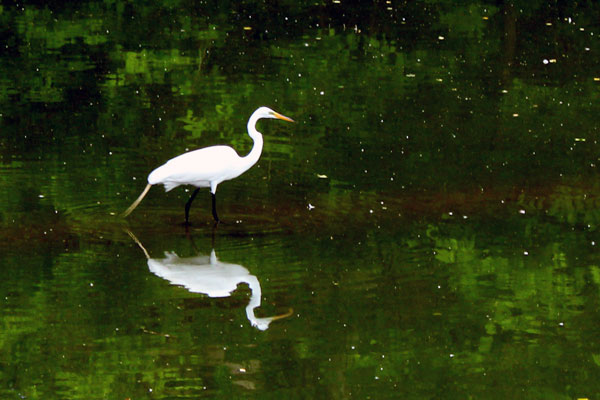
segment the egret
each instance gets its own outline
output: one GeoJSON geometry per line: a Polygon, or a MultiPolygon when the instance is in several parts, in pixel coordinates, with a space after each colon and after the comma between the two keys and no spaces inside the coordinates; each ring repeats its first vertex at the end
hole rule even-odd
{"type": "Polygon", "coordinates": [[[292,119],[276,112],[267,107],[259,107],[250,117],[247,124],[248,135],[253,139],[254,144],[249,154],[241,158],[232,147],[220,145],[213,146],[188,152],[175,157],[151,172],[148,176],[148,184],[140,195],[122,215],[122,217],[128,216],[138,205],[148,192],[152,185],[163,184],[167,192],[181,185],[191,185],[196,187],[185,206],[185,223],[189,224],[189,210],[194,199],[201,188],[208,187],[212,195],[212,215],[217,224],[219,220],[216,208],[216,188],[223,181],[234,179],[249,169],[259,160],[263,146],[262,134],[256,130],[256,122],[262,118],[274,118],[294,123],[292,119]]]}

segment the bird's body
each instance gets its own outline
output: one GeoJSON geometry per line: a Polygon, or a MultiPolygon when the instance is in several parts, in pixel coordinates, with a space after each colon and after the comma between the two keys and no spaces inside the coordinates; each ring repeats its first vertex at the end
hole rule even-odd
{"type": "Polygon", "coordinates": [[[275,118],[293,122],[290,118],[284,116],[266,107],[260,107],[250,117],[247,125],[248,133],[254,142],[253,148],[247,156],[241,158],[235,150],[228,146],[217,145],[192,151],[177,156],[151,172],[148,177],[148,185],[135,202],[123,213],[124,217],[133,211],[144,197],[152,185],[163,184],[167,192],[181,185],[191,185],[196,187],[185,207],[185,222],[189,222],[189,209],[200,188],[209,187],[212,194],[212,211],[215,221],[220,222],[216,211],[216,189],[221,182],[236,178],[255,164],[261,156],[263,141],[261,133],[257,131],[255,126],[257,121],[262,118],[275,118]]]}
{"type": "Polygon", "coordinates": [[[168,161],[163,165],[157,168],[150,173],[148,177],[148,183],[152,185],[163,184],[165,188],[165,191],[169,191],[181,185],[191,185],[199,188],[216,186],[223,181],[235,178],[245,171],[241,165],[243,159],[231,147],[225,146],[211,146],[182,154],[168,161]],[[202,169],[196,168],[196,166],[201,159],[203,165],[202,169]]]}

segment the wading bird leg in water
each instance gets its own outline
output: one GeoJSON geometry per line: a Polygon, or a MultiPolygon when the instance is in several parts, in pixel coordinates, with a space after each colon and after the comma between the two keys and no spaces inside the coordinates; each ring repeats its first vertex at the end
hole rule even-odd
{"type": "Polygon", "coordinates": [[[216,207],[216,195],[215,193],[211,193],[212,195],[212,214],[215,221],[215,226],[219,224],[220,220],[218,217],[216,207]]]}
{"type": "Polygon", "coordinates": [[[196,196],[200,190],[200,188],[196,188],[185,205],[185,224],[188,225],[189,225],[189,211],[192,203],[196,196]]]}

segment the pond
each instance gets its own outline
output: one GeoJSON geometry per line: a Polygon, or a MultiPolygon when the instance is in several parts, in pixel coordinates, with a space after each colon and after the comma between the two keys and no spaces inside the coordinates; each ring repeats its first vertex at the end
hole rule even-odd
{"type": "Polygon", "coordinates": [[[4,278],[0,283],[0,397],[9,399],[362,398],[487,398],[598,398],[600,394],[600,183],[598,179],[600,108],[600,5],[534,2],[366,1],[195,2],[180,0],[144,3],[115,1],[31,2],[0,6],[0,187],[0,262],[4,278]],[[219,225],[213,222],[209,189],[200,190],[190,211],[190,225],[184,225],[184,207],[194,188],[186,185],[166,192],[156,184],[127,219],[119,216],[145,188],[149,172],[180,153],[217,144],[229,145],[245,156],[254,145],[245,130],[249,115],[265,105],[297,121],[260,120],[265,145],[259,162],[241,176],[218,185],[219,225]]]}

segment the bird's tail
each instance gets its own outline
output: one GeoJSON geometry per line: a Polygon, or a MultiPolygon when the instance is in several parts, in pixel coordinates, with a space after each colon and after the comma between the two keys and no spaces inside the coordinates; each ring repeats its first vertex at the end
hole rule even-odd
{"type": "Polygon", "coordinates": [[[132,203],[130,207],[125,210],[121,215],[121,217],[125,218],[126,217],[136,208],[145,196],[149,190],[152,185],[148,183],[144,190],[138,198],[132,203]]]}

